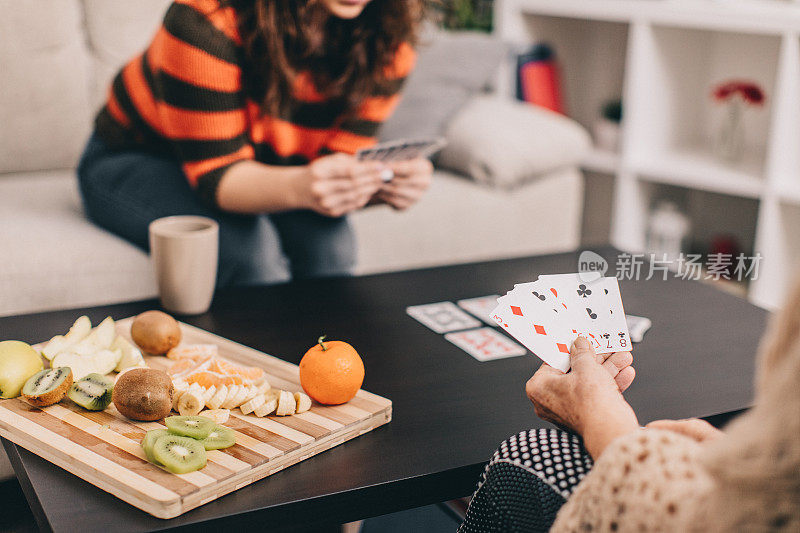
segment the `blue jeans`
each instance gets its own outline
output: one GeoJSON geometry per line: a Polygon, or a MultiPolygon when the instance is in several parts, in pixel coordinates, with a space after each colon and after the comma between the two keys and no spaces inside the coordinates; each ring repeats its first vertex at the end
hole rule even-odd
{"type": "Polygon", "coordinates": [[[78,166],[79,185],[85,211],[89,219],[99,226],[125,239],[148,252],[149,247],[148,226],[154,219],[175,215],[198,215],[212,218],[219,223],[219,258],[217,287],[274,282],[286,279],[289,274],[294,279],[351,274],[355,261],[355,238],[347,218],[332,218],[303,210],[264,215],[243,215],[223,212],[203,204],[189,185],[176,159],[143,151],[112,149],[95,134],[90,138],[78,166]]]}

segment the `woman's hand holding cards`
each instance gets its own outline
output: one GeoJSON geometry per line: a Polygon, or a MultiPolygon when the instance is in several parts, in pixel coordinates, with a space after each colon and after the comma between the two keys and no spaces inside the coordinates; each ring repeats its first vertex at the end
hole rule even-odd
{"type": "Polygon", "coordinates": [[[617,352],[610,354],[596,354],[590,343],[583,337],[578,337],[571,348],[570,355],[571,370],[566,374],[546,364],[542,365],[526,385],[526,393],[534,405],[535,413],[542,419],[568,427],[582,435],[586,448],[596,460],[608,444],[616,438],[639,428],[638,420],[633,410],[623,397],[621,392],[629,387],[635,376],[630,352],[617,352]]]}
{"type": "Polygon", "coordinates": [[[386,164],[394,173],[394,178],[382,186],[376,195],[376,198],[398,210],[404,210],[411,206],[420,199],[430,186],[432,180],[433,166],[427,158],[417,158],[409,160],[390,162],[386,164]]]}
{"type": "Polygon", "coordinates": [[[383,185],[382,175],[387,168],[386,164],[376,161],[359,161],[351,155],[338,153],[318,158],[309,164],[302,180],[298,183],[300,203],[303,207],[329,217],[339,217],[365,206],[383,185]]]}

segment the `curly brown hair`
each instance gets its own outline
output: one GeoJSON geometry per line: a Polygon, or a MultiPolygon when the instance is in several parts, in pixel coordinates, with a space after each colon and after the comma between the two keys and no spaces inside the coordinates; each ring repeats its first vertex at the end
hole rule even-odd
{"type": "Polygon", "coordinates": [[[344,113],[350,113],[367,95],[391,91],[391,83],[386,73],[401,43],[416,44],[418,27],[423,11],[423,0],[371,0],[358,17],[349,20],[327,15],[319,0],[227,0],[222,3],[234,7],[243,44],[245,67],[243,71],[244,84],[250,97],[261,104],[264,111],[278,116],[289,109],[293,81],[300,72],[309,72],[317,89],[328,99],[340,102],[344,113]]]}

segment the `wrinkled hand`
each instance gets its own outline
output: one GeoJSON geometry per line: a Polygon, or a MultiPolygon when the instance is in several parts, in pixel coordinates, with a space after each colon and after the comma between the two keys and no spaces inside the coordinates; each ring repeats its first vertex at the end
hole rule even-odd
{"type": "Polygon", "coordinates": [[[569,428],[581,434],[590,453],[596,458],[614,437],[639,428],[635,413],[620,393],[629,387],[635,376],[630,352],[617,352],[606,358],[595,353],[590,343],[584,337],[578,337],[574,343],[570,354],[571,370],[565,374],[544,363],[527,383],[526,392],[540,418],[569,428]]]}
{"type": "Polygon", "coordinates": [[[339,217],[365,206],[382,185],[381,174],[387,167],[383,163],[372,161],[358,162],[354,156],[339,153],[317,158],[306,167],[307,171],[299,184],[300,205],[323,215],[331,217],[339,217]]]}
{"type": "Polygon", "coordinates": [[[693,419],[671,420],[659,420],[651,422],[645,426],[649,428],[661,429],[671,431],[688,437],[698,442],[712,441],[724,435],[724,433],[705,421],[694,418],[693,419]]]}
{"type": "Polygon", "coordinates": [[[411,206],[420,199],[430,186],[432,178],[433,166],[429,160],[424,158],[418,158],[413,160],[388,163],[388,167],[394,172],[394,177],[391,182],[384,184],[375,197],[398,210],[404,210],[411,206]]]}

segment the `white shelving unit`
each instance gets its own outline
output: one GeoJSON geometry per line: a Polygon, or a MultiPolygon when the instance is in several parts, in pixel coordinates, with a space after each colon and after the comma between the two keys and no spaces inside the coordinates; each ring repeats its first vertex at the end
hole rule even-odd
{"type": "MultiPolygon", "coordinates": [[[[562,68],[562,81],[568,115],[590,129],[604,101],[622,97],[624,109],[620,152],[615,153],[594,149],[583,163],[587,172],[615,176],[610,240],[616,247],[633,252],[643,252],[648,211],[656,195],[670,188],[690,196],[696,234],[707,235],[712,224],[747,239],[743,251],[762,254],[758,278],[748,285],[749,300],[770,309],[779,306],[800,265],[800,4],[777,0],[495,0],[495,32],[503,39],[522,47],[538,41],[552,44],[562,68]],[[758,82],[768,95],[764,108],[745,111],[746,143],[740,160],[733,164],[714,156],[714,139],[725,110],[711,101],[712,86],[729,79],[750,79],[758,82]],[[715,205],[721,219],[710,221],[703,202],[715,205]]],[[[512,75],[509,62],[500,81],[500,90],[510,94],[512,75]]]]}

